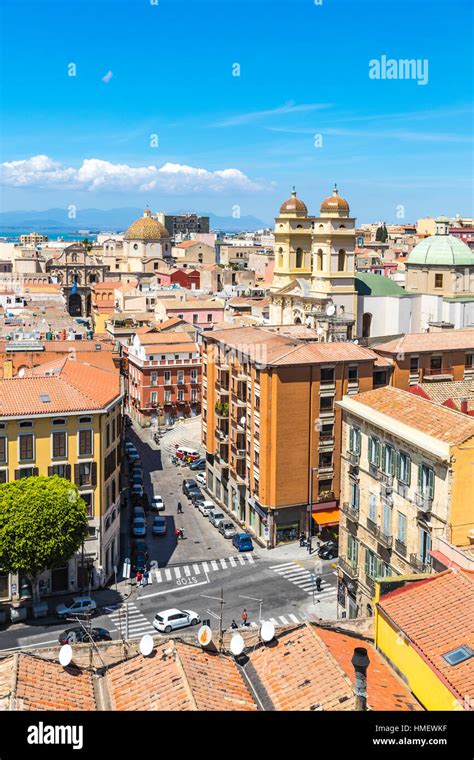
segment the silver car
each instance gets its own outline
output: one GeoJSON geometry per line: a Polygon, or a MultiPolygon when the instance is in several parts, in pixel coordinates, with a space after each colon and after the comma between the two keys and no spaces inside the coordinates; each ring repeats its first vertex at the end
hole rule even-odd
{"type": "Polygon", "coordinates": [[[215,527],[219,527],[220,523],[226,519],[226,514],[219,509],[220,508],[216,508],[209,511],[209,520],[211,524],[215,527]]]}
{"type": "Polygon", "coordinates": [[[234,524],[230,522],[224,520],[219,523],[219,532],[226,538],[233,538],[237,534],[237,530],[234,524]]]}

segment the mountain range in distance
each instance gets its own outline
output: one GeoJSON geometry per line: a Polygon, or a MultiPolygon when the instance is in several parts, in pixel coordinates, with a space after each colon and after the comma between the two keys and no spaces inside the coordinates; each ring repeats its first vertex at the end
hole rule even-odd
{"type": "MultiPolygon", "coordinates": [[[[104,231],[123,231],[134,221],[143,215],[143,209],[132,207],[103,210],[94,208],[77,210],[75,218],[69,218],[67,209],[61,208],[54,208],[42,211],[12,211],[0,212],[0,231],[5,230],[22,232],[60,231],[86,229],[104,231]]],[[[267,222],[248,214],[237,219],[231,216],[221,216],[208,212],[192,212],[202,216],[210,216],[210,229],[219,229],[229,231],[253,230],[260,229],[270,226],[267,222]]],[[[175,214],[190,213],[186,211],[174,211],[169,214],[175,214]]]]}

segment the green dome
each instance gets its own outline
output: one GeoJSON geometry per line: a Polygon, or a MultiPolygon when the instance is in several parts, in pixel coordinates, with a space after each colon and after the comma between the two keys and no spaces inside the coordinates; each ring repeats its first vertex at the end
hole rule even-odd
{"type": "Polygon", "coordinates": [[[434,235],[424,239],[414,247],[409,255],[406,263],[410,266],[416,265],[439,266],[470,266],[474,267],[474,254],[468,246],[459,239],[451,235],[434,235]]]}

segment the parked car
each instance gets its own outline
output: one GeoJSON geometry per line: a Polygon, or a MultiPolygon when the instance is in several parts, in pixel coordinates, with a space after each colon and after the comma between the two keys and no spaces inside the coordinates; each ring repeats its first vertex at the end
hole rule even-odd
{"type": "Polygon", "coordinates": [[[233,538],[237,534],[237,530],[234,524],[230,522],[224,520],[219,523],[219,532],[226,538],[233,538]]]}
{"type": "Polygon", "coordinates": [[[144,520],[145,520],[145,512],[142,506],[134,506],[132,512],[132,521],[136,518],[140,518],[144,520]]]}
{"type": "Polygon", "coordinates": [[[140,457],[138,455],[138,458],[134,458],[134,459],[129,461],[129,468],[130,472],[132,472],[136,469],[138,468],[142,469],[142,462],[140,457]]]}
{"type": "Polygon", "coordinates": [[[166,535],[167,530],[165,517],[159,516],[154,516],[152,526],[152,531],[153,535],[161,536],[162,535],[166,535]]]}
{"type": "Polygon", "coordinates": [[[207,501],[203,501],[205,502],[200,502],[198,505],[199,510],[203,515],[207,517],[208,516],[210,511],[215,508],[215,506],[213,502],[207,501]]]}
{"type": "Polygon", "coordinates": [[[195,479],[184,479],[183,481],[182,488],[183,494],[188,495],[190,490],[198,488],[198,485],[195,479]]]}
{"type": "Polygon", "coordinates": [[[156,495],[151,499],[150,506],[152,510],[159,511],[164,511],[165,509],[165,505],[162,497],[158,495],[156,495]]]}
{"type": "Polygon", "coordinates": [[[206,477],[204,473],[199,472],[196,476],[196,481],[201,485],[205,485],[206,483],[206,477]]]}
{"type": "Polygon", "coordinates": [[[206,466],[206,461],[204,458],[200,458],[191,463],[189,469],[193,471],[198,470],[205,470],[206,466]]]}
{"type": "Polygon", "coordinates": [[[56,615],[60,618],[64,618],[70,616],[83,615],[89,613],[93,614],[97,608],[96,602],[91,597],[85,596],[74,597],[70,603],[62,603],[56,607],[56,615]]]}
{"type": "Polygon", "coordinates": [[[132,485],[131,492],[132,498],[139,498],[143,497],[144,492],[143,485],[141,484],[135,483],[132,485]]]}
{"type": "Polygon", "coordinates": [[[142,518],[138,517],[133,520],[132,527],[132,532],[133,536],[137,537],[146,536],[146,521],[142,518]]]}
{"type": "Polygon", "coordinates": [[[132,555],[132,570],[136,572],[140,571],[142,572],[146,568],[147,564],[148,554],[144,551],[140,551],[135,549],[132,555]]]}
{"type": "Polygon", "coordinates": [[[132,485],[134,485],[138,484],[142,486],[143,486],[143,476],[141,470],[139,471],[133,471],[132,474],[132,485]]]}
{"type": "Polygon", "coordinates": [[[136,448],[129,448],[127,452],[128,457],[131,462],[136,462],[140,460],[140,456],[136,448]]]}
{"type": "Polygon", "coordinates": [[[240,551],[251,551],[254,549],[251,537],[245,533],[236,533],[232,540],[232,545],[240,551]]]}
{"type": "Polygon", "coordinates": [[[328,541],[321,545],[318,551],[318,556],[322,559],[326,559],[328,560],[336,558],[338,555],[338,548],[336,543],[332,541],[328,541]]]}
{"type": "Polygon", "coordinates": [[[143,472],[141,464],[135,463],[134,462],[131,469],[131,473],[132,477],[136,474],[140,474],[143,478],[143,472]]]}
{"type": "Polygon", "coordinates": [[[148,547],[145,540],[141,539],[136,539],[133,544],[133,549],[136,553],[140,551],[145,553],[146,555],[147,560],[148,558],[148,547]]]}
{"type": "Polygon", "coordinates": [[[197,500],[198,501],[202,500],[203,494],[203,492],[198,488],[197,488],[190,491],[189,496],[190,501],[194,504],[197,500]]]}
{"type": "Polygon", "coordinates": [[[172,630],[189,626],[196,625],[201,622],[198,614],[190,610],[181,610],[174,608],[172,608],[156,614],[153,623],[154,628],[160,632],[171,633],[172,630]]]}
{"type": "Polygon", "coordinates": [[[208,515],[210,523],[215,527],[219,527],[220,523],[226,519],[226,515],[221,509],[216,507],[209,511],[209,515],[208,515]]]}
{"type": "Polygon", "coordinates": [[[104,628],[91,628],[89,632],[83,629],[85,628],[78,626],[67,629],[59,634],[58,640],[61,645],[68,644],[83,643],[102,641],[111,641],[112,639],[109,631],[104,628]]]}

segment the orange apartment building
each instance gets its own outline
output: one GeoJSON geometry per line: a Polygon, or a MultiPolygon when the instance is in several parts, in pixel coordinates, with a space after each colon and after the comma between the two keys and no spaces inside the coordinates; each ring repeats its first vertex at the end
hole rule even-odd
{"type": "Polygon", "coordinates": [[[8,341],[0,340],[0,379],[10,379],[22,371],[67,358],[77,358],[82,362],[97,367],[109,370],[120,367],[120,353],[112,341],[99,338],[95,340],[43,340],[29,340],[25,339],[8,341]]]}
{"type": "Polygon", "coordinates": [[[389,381],[390,363],[379,357],[371,350],[349,342],[319,343],[315,332],[300,326],[276,327],[228,328],[203,335],[203,444],[207,453],[207,491],[228,513],[267,547],[297,539],[301,532],[307,533],[311,522],[313,534],[337,529],[339,517],[340,454],[341,448],[341,414],[335,402],[343,397],[386,385],[389,381]],[[312,520],[308,517],[312,501],[312,520]]]}

